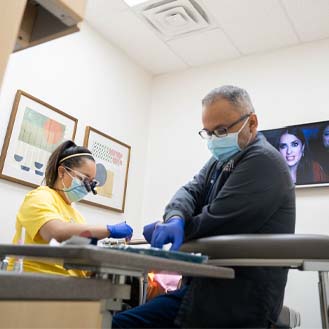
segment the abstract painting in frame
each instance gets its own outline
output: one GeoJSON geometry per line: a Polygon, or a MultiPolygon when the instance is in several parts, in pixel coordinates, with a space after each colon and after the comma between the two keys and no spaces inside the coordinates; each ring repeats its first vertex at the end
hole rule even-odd
{"type": "Polygon", "coordinates": [[[90,194],[81,202],[120,212],[124,212],[130,156],[131,147],[124,143],[93,128],[89,126],[87,126],[85,131],[84,144],[92,153],[96,161],[96,179],[98,182],[97,191],[97,195],[92,195],[90,194]]]}
{"type": "Polygon", "coordinates": [[[78,120],[41,100],[18,89],[15,99],[8,126],[0,158],[0,177],[15,182],[28,186],[35,187],[42,184],[48,159],[50,155],[59,144],[68,139],[74,140],[77,126],[78,120]]]}

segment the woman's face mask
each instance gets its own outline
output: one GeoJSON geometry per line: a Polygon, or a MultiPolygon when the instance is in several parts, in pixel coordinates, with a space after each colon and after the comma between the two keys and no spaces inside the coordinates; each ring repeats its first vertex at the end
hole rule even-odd
{"type": "Polygon", "coordinates": [[[64,169],[67,173],[72,179],[72,181],[70,187],[65,187],[64,183],[62,180],[63,186],[63,192],[64,192],[67,199],[72,203],[72,202],[76,202],[82,200],[88,193],[88,191],[83,183],[84,182],[79,179],[80,178],[74,177],[68,172],[66,168],[64,169]]]}

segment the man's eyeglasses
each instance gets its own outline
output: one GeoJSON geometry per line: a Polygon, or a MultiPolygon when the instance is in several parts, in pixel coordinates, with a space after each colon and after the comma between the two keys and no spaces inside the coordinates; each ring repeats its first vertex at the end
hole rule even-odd
{"type": "Polygon", "coordinates": [[[228,135],[228,130],[251,115],[253,113],[249,113],[244,115],[227,127],[221,127],[217,128],[212,131],[206,130],[208,129],[203,129],[199,131],[199,136],[200,134],[201,138],[206,139],[208,140],[212,138],[213,135],[217,137],[224,137],[228,135]]]}
{"type": "Polygon", "coordinates": [[[85,175],[81,173],[80,172],[68,167],[63,167],[67,170],[74,173],[76,178],[80,179],[81,185],[85,185],[84,186],[88,192],[92,192],[95,196],[97,193],[96,189],[95,191],[96,186],[100,183],[96,180],[91,180],[85,175]]]}

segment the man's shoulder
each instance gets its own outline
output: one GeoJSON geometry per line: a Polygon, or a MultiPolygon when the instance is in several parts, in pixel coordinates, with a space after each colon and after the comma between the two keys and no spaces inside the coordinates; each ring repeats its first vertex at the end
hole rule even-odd
{"type": "Polygon", "coordinates": [[[240,158],[236,160],[235,166],[243,165],[244,170],[248,171],[253,172],[257,175],[267,175],[271,177],[275,176],[278,180],[280,176],[284,181],[289,181],[290,177],[289,169],[287,164],[284,159],[281,155],[266,139],[263,135],[257,135],[256,140],[244,150],[241,154],[240,158]]]}
{"type": "Polygon", "coordinates": [[[263,158],[265,160],[269,160],[274,161],[279,164],[286,166],[286,164],[283,158],[277,149],[271,145],[261,133],[259,133],[256,137],[255,141],[249,146],[245,149],[245,156],[251,156],[249,155],[259,156],[263,158]]]}

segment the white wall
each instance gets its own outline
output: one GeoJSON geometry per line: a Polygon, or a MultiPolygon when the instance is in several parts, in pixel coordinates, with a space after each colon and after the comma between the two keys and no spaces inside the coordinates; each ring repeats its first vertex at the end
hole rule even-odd
{"type": "MultiPolygon", "coordinates": [[[[249,91],[259,118],[260,129],[275,128],[290,124],[329,120],[329,100],[328,96],[329,74],[329,39],[319,42],[274,52],[251,56],[220,64],[216,64],[158,77],[153,82],[151,117],[148,144],[148,157],[145,184],[145,194],[143,216],[145,222],[161,217],[163,208],[178,187],[186,182],[198,171],[209,156],[206,146],[197,133],[202,127],[201,118],[201,98],[213,88],[225,84],[233,84],[243,87],[249,91]]],[[[329,187],[297,189],[297,233],[320,233],[329,234],[329,187]]],[[[300,311],[303,316],[303,328],[320,327],[319,304],[317,294],[316,275],[291,270],[286,295],[286,303],[300,311]]]]}
{"type": "MultiPolygon", "coordinates": [[[[2,146],[16,90],[21,89],[79,119],[76,143],[82,144],[85,125],[89,125],[132,146],[126,200],[126,209],[124,214],[119,213],[81,204],[76,205],[90,223],[100,224],[113,223],[125,218],[139,233],[141,222],[143,179],[145,170],[147,127],[151,87],[151,76],[136,65],[121,52],[112,46],[85,24],[80,32],[13,54],[10,59],[0,96],[0,148],[2,146]]],[[[0,243],[11,242],[14,231],[15,216],[19,206],[29,188],[0,179],[1,216],[0,221],[0,243]]]]}

